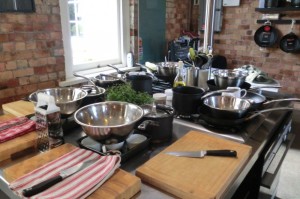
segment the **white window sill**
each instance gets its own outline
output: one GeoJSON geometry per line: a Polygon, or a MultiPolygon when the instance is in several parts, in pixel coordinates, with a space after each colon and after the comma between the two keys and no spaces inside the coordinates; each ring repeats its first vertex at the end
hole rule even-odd
{"type": "MultiPolygon", "coordinates": [[[[82,75],[86,77],[91,78],[96,76],[100,74],[100,73],[105,74],[115,74],[117,73],[116,70],[109,67],[104,67],[100,68],[97,68],[83,71],[77,72],[77,74],[82,75]]],[[[84,83],[88,81],[82,78],[78,77],[73,76],[75,77],[69,78],[64,81],[59,82],[59,86],[62,87],[72,86],[78,84],[84,83]]],[[[120,70],[125,72],[136,71],[140,70],[140,67],[119,67],[120,70]]]]}

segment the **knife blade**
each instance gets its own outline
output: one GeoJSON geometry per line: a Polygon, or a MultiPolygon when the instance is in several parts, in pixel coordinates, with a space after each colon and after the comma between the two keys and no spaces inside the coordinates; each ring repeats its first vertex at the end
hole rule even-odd
{"type": "Polygon", "coordinates": [[[22,191],[23,196],[28,197],[35,195],[41,192],[62,181],[66,178],[86,168],[98,160],[99,159],[92,159],[94,160],[89,160],[75,165],[75,166],[60,171],[59,175],[53,177],[39,183],[31,187],[27,188],[22,191]]]}
{"type": "Polygon", "coordinates": [[[202,150],[198,151],[180,151],[164,152],[169,155],[186,157],[197,158],[203,158],[205,156],[215,156],[232,157],[237,157],[237,152],[233,150],[202,150]]]}

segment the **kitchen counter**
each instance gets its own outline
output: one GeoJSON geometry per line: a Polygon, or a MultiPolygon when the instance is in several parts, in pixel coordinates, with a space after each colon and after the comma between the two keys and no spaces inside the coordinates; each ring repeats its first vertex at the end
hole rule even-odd
{"type": "MultiPolygon", "coordinates": [[[[244,144],[250,145],[252,148],[252,152],[246,164],[242,168],[238,175],[235,179],[233,184],[228,188],[222,198],[231,198],[237,190],[239,186],[253,166],[266,145],[268,141],[273,135],[265,133],[267,134],[262,133],[263,137],[252,139],[248,139],[244,144]]],[[[138,167],[167,147],[170,143],[159,146],[153,147],[149,149],[141,152],[136,155],[136,156],[131,158],[127,161],[121,166],[122,169],[131,173],[134,174],[137,167],[138,167]]],[[[166,199],[174,197],[151,186],[143,183],[141,191],[136,198],[164,198],[166,199]]],[[[74,145],[78,145],[77,140],[85,135],[80,128],[75,128],[65,133],[65,141],[74,145]]],[[[185,134],[190,130],[194,130],[194,127],[188,128],[178,124],[177,119],[174,119],[174,130],[173,141],[175,141],[181,137],[185,134]]],[[[5,192],[10,198],[18,198],[8,189],[6,180],[3,177],[3,169],[8,165],[5,165],[0,168],[0,187],[1,191],[5,192]]],[[[270,121],[269,123],[268,121],[264,127],[265,129],[272,128],[279,124],[274,124],[270,121]]],[[[205,128],[197,130],[208,131],[205,128]]],[[[293,118],[293,120],[300,120],[297,118],[293,118]]]]}

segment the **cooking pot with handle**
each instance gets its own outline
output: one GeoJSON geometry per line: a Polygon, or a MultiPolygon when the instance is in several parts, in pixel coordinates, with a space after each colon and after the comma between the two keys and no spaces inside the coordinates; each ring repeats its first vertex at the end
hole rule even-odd
{"type": "Polygon", "coordinates": [[[138,129],[141,130],[147,134],[151,137],[151,142],[154,143],[162,143],[170,141],[172,139],[173,127],[173,121],[174,111],[172,107],[164,105],[157,105],[153,104],[152,106],[150,105],[143,105],[142,107],[144,111],[144,115],[142,119],[141,118],[141,122],[138,126],[138,129]]]}

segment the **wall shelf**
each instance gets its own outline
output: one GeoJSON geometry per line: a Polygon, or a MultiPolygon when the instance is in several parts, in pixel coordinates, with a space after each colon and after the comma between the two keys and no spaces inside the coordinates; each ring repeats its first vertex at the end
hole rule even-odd
{"type": "MultiPolygon", "coordinates": [[[[291,22],[291,19],[280,19],[278,20],[269,20],[272,24],[291,24],[292,20],[291,22]]],[[[262,24],[266,22],[267,21],[269,21],[267,20],[257,20],[258,25],[259,24],[262,24]]],[[[300,20],[295,20],[295,24],[300,24],[300,20]]]]}
{"type": "Polygon", "coordinates": [[[300,11],[300,8],[290,7],[278,7],[276,8],[255,8],[255,11],[263,13],[282,13],[291,12],[300,11]]]}

